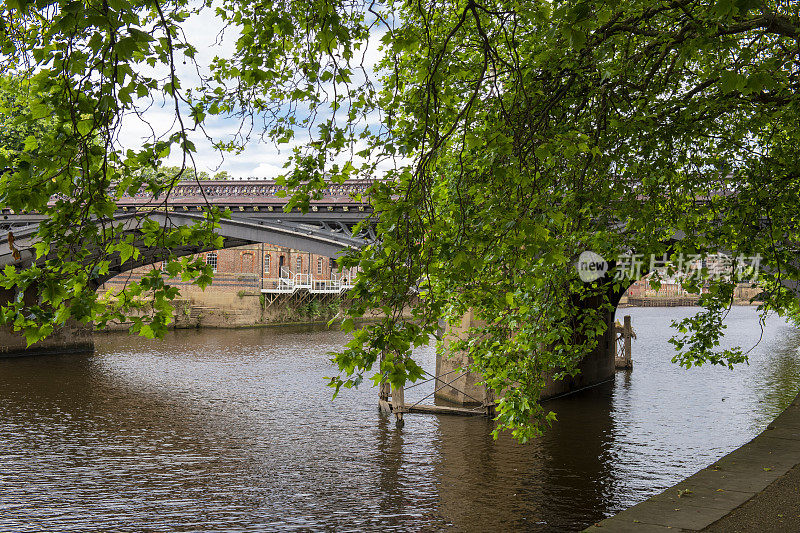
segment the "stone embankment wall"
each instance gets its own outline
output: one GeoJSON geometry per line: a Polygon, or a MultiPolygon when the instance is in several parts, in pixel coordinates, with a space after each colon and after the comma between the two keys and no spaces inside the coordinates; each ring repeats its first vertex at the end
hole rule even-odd
{"type": "MultiPolygon", "coordinates": [[[[662,307],[695,306],[699,304],[699,295],[687,293],[677,286],[664,284],[659,291],[645,290],[641,287],[632,285],[619,301],[619,307],[662,307]]],[[[758,305],[757,297],[762,292],[760,288],[743,284],[735,288],[733,305],[741,306],[758,305]]]]}
{"type": "MultiPolygon", "coordinates": [[[[181,291],[181,297],[173,302],[175,309],[173,323],[169,326],[178,329],[202,327],[231,328],[288,324],[303,324],[324,323],[337,316],[343,316],[347,303],[346,294],[310,294],[306,292],[291,294],[262,294],[258,275],[244,273],[216,273],[212,284],[202,290],[197,286],[177,280],[169,280],[170,284],[178,287],[181,291]]],[[[100,292],[121,289],[125,281],[122,275],[101,287],[100,292]]],[[[109,325],[108,330],[123,330],[129,327],[129,323],[109,325]]]]}
{"type": "MultiPolygon", "coordinates": [[[[346,294],[312,294],[302,291],[292,294],[262,294],[259,277],[249,274],[216,273],[214,283],[202,290],[192,284],[169,282],[181,288],[181,298],[173,301],[174,313],[170,328],[183,329],[203,327],[231,328],[284,325],[323,324],[336,317],[344,318],[349,301],[346,294]]],[[[131,323],[115,323],[108,326],[108,330],[127,330],[131,323]]],[[[376,311],[363,317],[368,321],[380,318],[383,313],[376,311]]],[[[99,290],[119,289],[122,285],[107,284],[99,290]]],[[[404,315],[410,316],[410,309],[404,311],[404,315]]]]}
{"type": "MultiPolygon", "coordinates": [[[[59,353],[81,353],[92,352],[94,348],[91,325],[81,323],[70,318],[64,326],[58,329],[45,339],[28,347],[26,339],[22,333],[14,331],[11,326],[0,326],[0,357],[10,357],[59,353]]],[[[0,289],[0,303],[7,303],[17,298],[16,291],[9,289],[0,289]]],[[[38,296],[34,290],[29,290],[23,296],[25,303],[31,305],[36,303],[38,296]]]]}
{"type": "MultiPolygon", "coordinates": [[[[306,324],[326,322],[332,318],[343,315],[346,299],[336,296],[310,296],[303,298],[287,295],[270,302],[258,292],[241,290],[237,293],[214,292],[194,294],[190,297],[172,301],[175,308],[173,323],[169,327],[180,329],[204,327],[225,328],[233,328],[287,324],[306,324]]],[[[108,330],[123,330],[129,328],[130,323],[116,323],[109,325],[108,330]]]]}
{"type": "Polygon", "coordinates": [[[92,327],[70,319],[65,326],[57,330],[45,339],[36,343],[29,347],[25,338],[21,333],[15,332],[8,326],[0,326],[0,357],[11,357],[37,355],[44,355],[56,353],[88,353],[94,351],[94,342],[92,334],[92,327]]]}

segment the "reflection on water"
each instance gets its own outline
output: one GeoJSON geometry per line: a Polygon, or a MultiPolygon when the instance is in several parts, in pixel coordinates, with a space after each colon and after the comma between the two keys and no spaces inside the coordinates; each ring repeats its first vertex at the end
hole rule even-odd
{"type": "MultiPolygon", "coordinates": [[[[535,531],[573,531],[656,493],[750,439],[793,398],[800,383],[800,333],[777,319],[769,320],[762,343],[751,353],[751,364],[732,371],[719,368],[681,369],[670,362],[669,321],[687,315],[691,309],[627,308],[639,337],[633,344],[635,371],[618,373],[615,382],[547,403],[560,420],[540,441],[521,447],[505,435],[495,442],[490,438],[491,422],[481,418],[411,416],[401,430],[377,411],[375,389],[348,390],[333,402],[323,378],[333,372],[326,353],[341,346],[348,338],[339,332],[257,330],[176,332],[163,341],[150,342],[121,335],[99,335],[95,356],[72,355],[0,360],[0,527],[5,530],[225,531],[310,529],[412,531],[501,529],[535,531]]],[[[759,336],[753,309],[736,307],[729,318],[729,341],[746,345],[759,336]]],[[[435,366],[431,349],[417,354],[430,370],[435,366]]],[[[412,390],[420,398],[430,392],[424,386],[412,390]]]]}

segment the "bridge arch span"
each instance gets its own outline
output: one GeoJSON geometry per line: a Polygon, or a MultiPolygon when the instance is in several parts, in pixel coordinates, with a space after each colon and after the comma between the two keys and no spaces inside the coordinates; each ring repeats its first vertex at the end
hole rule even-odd
{"type": "MultiPolygon", "coordinates": [[[[308,221],[272,219],[222,219],[215,233],[223,238],[223,246],[219,248],[214,246],[186,246],[168,250],[156,247],[146,247],[140,240],[134,241],[141,253],[138,259],[121,263],[118,258],[112,258],[108,274],[95,280],[98,286],[117,275],[129,270],[164,260],[170,254],[180,257],[220,249],[236,247],[250,244],[265,243],[334,258],[348,250],[361,248],[375,238],[371,229],[357,235],[352,234],[353,224],[322,222],[309,217],[308,221]]],[[[33,224],[13,232],[15,245],[21,257],[16,261],[7,238],[0,244],[0,267],[11,264],[23,267],[31,266],[36,260],[33,247],[37,240],[38,224],[33,224]]],[[[170,227],[195,224],[203,220],[203,214],[153,211],[145,217],[163,227],[170,227]]],[[[118,213],[113,219],[114,224],[123,224],[123,232],[137,234],[143,219],[142,213],[118,213]]]]}

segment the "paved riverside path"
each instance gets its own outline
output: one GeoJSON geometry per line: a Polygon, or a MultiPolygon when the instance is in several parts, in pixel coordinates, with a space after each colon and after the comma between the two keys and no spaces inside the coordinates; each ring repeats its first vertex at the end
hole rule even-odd
{"type": "Polygon", "coordinates": [[[660,494],[589,527],[585,532],[674,532],[679,531],[740,532],[800,532],[800,393],[788,407],[759,435],[746,444],[660,494]]]}

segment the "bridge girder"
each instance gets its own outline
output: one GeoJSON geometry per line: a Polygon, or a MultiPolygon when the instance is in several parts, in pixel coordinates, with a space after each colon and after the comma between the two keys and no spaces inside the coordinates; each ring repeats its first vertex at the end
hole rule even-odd
{"type": "MultiPolygon", "coordinates": [[[[224,239],[222,249],[250,244],[263,243],[300,250],[329,257],[335,257],[349,250],[362,248],[375,239],[374,229],[370,227],[355,236],[353,233],[354,226],[369,214],[362,211],[356,211],[346,216],[318,216],[314,213],[301,214],[297,213],[290,214],[266,212],[250,212],[245,216],[238,212],[233,212],[231,218],[222,220],[216,233],[224,239]]],[[[26,268],[35,262],[34,245],[37,241],[38,224],[44,217],[37,215],[8,215],[0,224],[0,268],[10,264],[26,268]],[[9,230],[13,232],[15,245],[21,256],[19,261],[15,260],[7,237],[9,230]]],[[[159,210],[126,212],[121,210],[107,223],[122,224],[123,232],[136,234],[145,218],[154,221],[163,227],[195,224],[203,219],[203,213],[159,210]]],[[[121,264],[112,260],[109,275],[98,279],[99,284],[122,272],[162,260],[170,253],[181,256],[209,251],[217,248],[190,246],[170,250],[143,247],[141,241],[134,242],[142,253],[139,259],[121,264]]]]}

